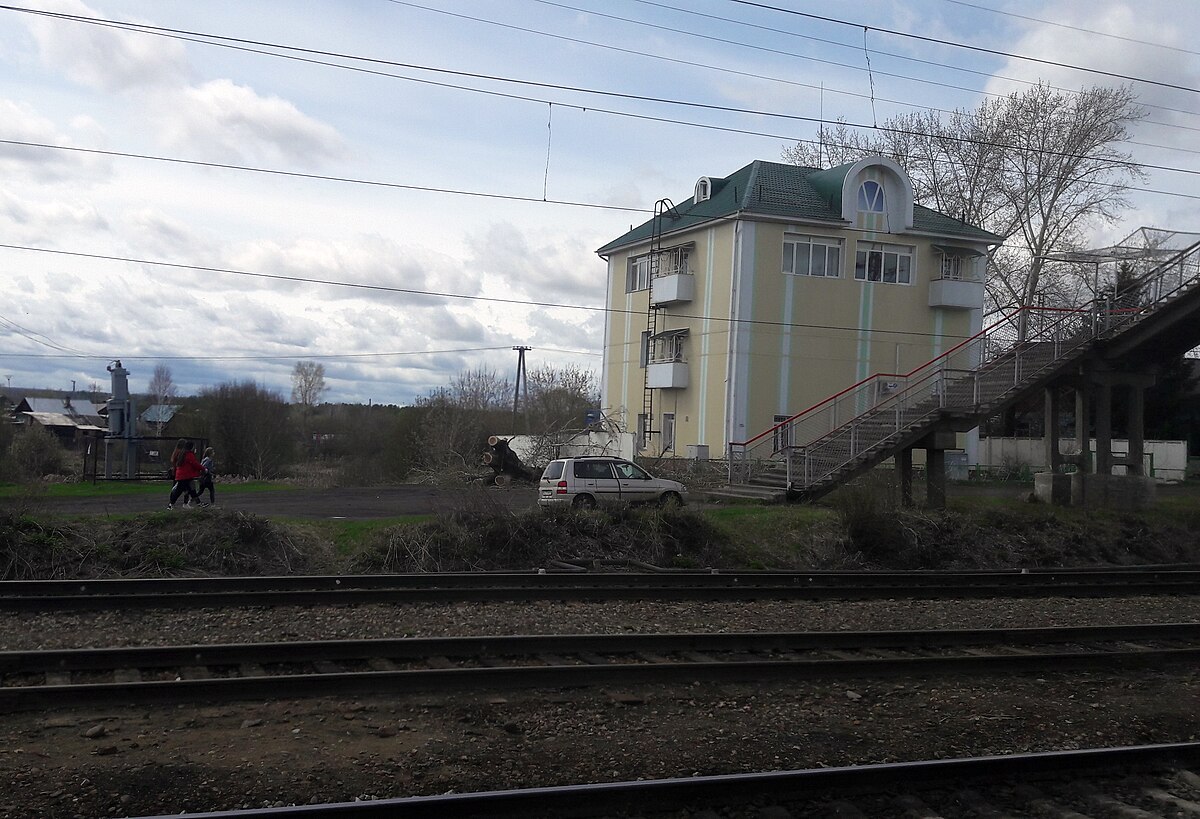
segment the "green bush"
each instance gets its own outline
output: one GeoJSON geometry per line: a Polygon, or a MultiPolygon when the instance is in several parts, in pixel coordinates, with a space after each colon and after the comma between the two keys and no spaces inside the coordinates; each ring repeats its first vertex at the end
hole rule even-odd
{"type": "Polygon", "coordinates": [[[8,445],[7,455],[3,458],[5,479],[15,482],[24,482],[38,480],[45,476],[64,474],[68,471],[66,465],[68,460],[66,451],[54,434],[39,426],[20,427],[8,445]]]}

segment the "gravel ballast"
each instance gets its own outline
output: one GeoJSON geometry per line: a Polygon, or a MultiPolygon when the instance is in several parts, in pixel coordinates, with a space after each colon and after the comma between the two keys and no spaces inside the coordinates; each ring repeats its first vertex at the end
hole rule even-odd
{"type": "MultiPolygon", "coordinates": [[[[235,703],[218,705],[87,708],[5,715],[0,725],[0,784],[0,817],[82,817],[160,814],[550,785],[1196,740],[1200,675],[1187,668],[1168,671],[914,678],[759,684],[646,685],[616,690],[579,689],[235,703]]],[[[0,639],[6,649],[478,634],[833,630],[1047,626],[1198,621],[1200,597],[1147,597],[1115,599],[712,603],[675,602],[443,604],[179,610],[0,615],[0,639]]]]}

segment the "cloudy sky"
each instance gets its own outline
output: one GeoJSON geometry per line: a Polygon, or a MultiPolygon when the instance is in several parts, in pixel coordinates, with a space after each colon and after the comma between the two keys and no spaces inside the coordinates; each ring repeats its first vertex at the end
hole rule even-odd
{"type": "Polygon", "coordinates": [[[12,387],[108,387],[107,362],[119,358],[131,372],[131,389],[144,390],[156,364],[167,364],[181,393],[247,378],[289,395],[292,366],[301,359],[325,365],[330,401],[407,403],[470,368],[515,372],[514,345],[529,345],[528,365],[600,367],[606,268],[593,250],[645,218],[657,198],[687,199],[697,176],[724,176],[754,159],[779,160],[782,147],[813,136],[818,117],[864,124],[919,107],[962,108],[1041,79],[1068,90],[1130,78],[1148,114],[1126,149],[1153,169],[1124,223],[1093,228],[1096,243],[1118,239],[1142,224],[1198,231],[1200,99],[1199,3],[1186,0],[661,0],[21,0],[0,10],[0,373],[12,387]]]}

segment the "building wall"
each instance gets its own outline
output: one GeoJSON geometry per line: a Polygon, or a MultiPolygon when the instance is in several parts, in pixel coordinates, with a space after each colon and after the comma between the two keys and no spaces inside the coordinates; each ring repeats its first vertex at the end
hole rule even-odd
{"type": "Polygon", "coordinates": [[[752,288],[743,287],[742,296],[752,298],[754,323],[739,357],[749,369],[744,382],[746,439],[770,427],[776,415],[791,416],[875,373],[907,373],[971,336],[980,323],[981,311],[928,307],[930,279],[940,276],[940,254],[933,252],[931,239],[874,232],[846,233],[811,226],[763,223],[755,227],[755,274],[752,288]],[[844,237],[838,277],[817,277],[782,273],[784,242],[786,236],[844,237]],[[910,284],[860,281],[853,276],[858,245],[874,242],[908,245],[916,248],[910,284]]]}
{"type": "MultiPolygon", "coordinates": [[[[728,443],[746,441],[774,426],[776,418],[794,415],[876,373],[907,373],[968,339],[982,324],[982,284],[978,289],[978,306],[968,309],[930,306],[930,282],[941,277],[941,257],[933,245],[964,242],[911,235],[911,190],[898,167],[867,163],[846,176],[840,195],[846,225],[787,223],[757,217],[730,220],[662,239],[664,248],[693,241],[690,266],[696,282],[695,299],[659,311],[656,330],[687,329],[683,350],[688,369],[688,387],[653,391],[653,429],[661,432],[663,412],[675,414],[675,456],[687,456],[689,445],[706,445],[713,457],[724,457],[728,443]],[[800,237],[839,242],[837,276],[802,275],[792,254],[791,273],[784,268],[785,241],[800,237]],[[908,283],[860,280],[855,275],[858,250],[886,250],[883,245],[912,248],[908,283]],[[887,198],[883,212],[858,211],[858,186],[868,178],[880,184],[887,198]]],[[[650,291],[625,292],[629,259],[648,252],[648,243],[609,257],[609,316],[606,331],[601,405],[610,417],[622,417],[628,430],[635,433],[643,404],[645,371],[640,364],[650,291]]],[[[656,435],[647,455],[663,454],[661,441],[656,435]]],[[[970,262],[982,282],[983,259],[970,262]]]]}
{"type": "MultiPolygon", "coordinates": [[[[656,390],[654,396],[654,429],[660,431],[662,412],[676,414],[676,446],[673,454],[684,457],[690,444],[707,444],[717,457],[724,451],[725,401],[730,332],[730,289],[735,227],[728,221],[663,240],[664,247],[694,242],[689,263],[696,283],[694,300],[661,308],[657,320],[657,330],[688,329],[683,356],[688,366],[689,386],[685,389],[656,390]]],[[[636,431],[636,420],[643,407],[645,371],[641,365],[642,333],[646,330],[649,290],[626,293],[626,281],[629,259],[648,252],[648,244],[629,251],[614,254],[609,261],[609,317],[605,343],[602,406],[608,417],[623,417],[628,430],[636,431]]],[[[660,454],[657,439],[649,454],[660,454]]]]}

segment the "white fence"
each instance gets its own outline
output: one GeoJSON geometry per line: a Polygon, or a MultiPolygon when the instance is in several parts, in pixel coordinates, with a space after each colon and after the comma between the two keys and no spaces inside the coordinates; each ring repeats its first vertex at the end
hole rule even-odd
{"type": "MultiPolygon", "coordinates": [[[[979,439],[979,466],[993,469],[1020,467],[1028,467],[1030,472],[1046,471],[1044,441],[1040,438],[1022,438],[991,437],[979,439]]],[[[1186,473],[1188,457],[1187,442],[1147,440],[1144,444],[1144,465],[1146,474],[1164,481],[1183,480],[1186,473]]],[[[1079,452],[1079,447],[1074,438],[1061,438],[1059,449],[1062,454],[1070,454],[1079,452]]],[[[1124,439],[1112,439],[1112,453],[1121,455],[1128,454],[1128,441],[1124,439]]],[[[1095,458],[1095,439],[1089,441],[1089,450],[1095,458]]],[[[1119,466],[1114,468],[1115,473],[1124,475],[1125,467],[1119,466]]]]}

